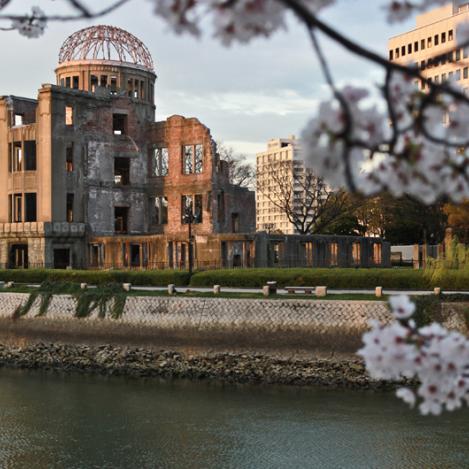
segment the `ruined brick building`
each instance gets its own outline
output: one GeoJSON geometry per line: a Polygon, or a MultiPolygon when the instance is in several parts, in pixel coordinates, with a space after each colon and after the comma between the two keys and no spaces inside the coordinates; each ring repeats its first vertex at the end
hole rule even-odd
{"type": "Polygon", "coordinates": [[[156,76],[151,56],[144,44],[127,32],[114,27],[98,26],[79,31],[68,38],[61,48],[55,84],[41,85],[36,100],[11,96],[0,96],[0,200],[5,202],[0,205],[0,264],[4,267],[186,267],[188,262],[187,210],[193,211],[194,254],[198,267],[223,264],[251,266],[254,253],[254,237],[242,235],[255,231],[255,201],[253,192],[230,184],[227,165],[219,159],[209,129],[196,119],[175,115],[165,121],[155,122],[154,92],[156,76]]]}

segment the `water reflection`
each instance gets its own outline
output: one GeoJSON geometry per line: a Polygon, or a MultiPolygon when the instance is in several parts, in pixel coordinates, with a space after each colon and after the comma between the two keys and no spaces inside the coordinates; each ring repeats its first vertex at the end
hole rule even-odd
{"type": "Polygon", "coordinates": [[[391,395],[344,391],[332,391],[278,387],[232,386],[209,383],[169,382],[58,375],[12,371],[0,371],[0,468],[283,468],[350,468],[469,467],[468,431],[469,427],[469,411],[440,418],[423,418],[410,412],[391,395]]]}

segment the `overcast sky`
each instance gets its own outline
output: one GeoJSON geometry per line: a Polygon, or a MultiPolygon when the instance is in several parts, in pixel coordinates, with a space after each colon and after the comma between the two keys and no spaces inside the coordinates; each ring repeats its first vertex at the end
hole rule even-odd
{"type": "MultiPolygon", "coordinates": [[[[256,151],[262,151],[268,139],[298,134],[319,100],[327,96],[327,90],[304,29],[294,18],[290,18],[288,31],[279,33],[267,40],[259,39],[246,46],[224,47],[210,37],[209,27],[201,40],[186,36],[178,36],[169,31],[163,21],[152,15],[152,0],[133,0],[129,5],[99,21],[85,22],[54,23],[49,25],[44,36],[38,39],[25,39],[16,32],[0,32],[0,95],[11,94],[36,98],[37,90],[42,83],[54,83],[54,69],[62,42],[73,32],[91,24],[111,24],[127,30],[135,35],[145,43],[153,56],[158,77],[156,88],[157,121],[174,114],[197,117],[210,128],[214,137],[253,157],[256,151]]],[[[385,0],[337,0],[337,5],[327,10],[323,18],[342,32],[384,55],[388,38],[412,27],[413,21],[392,27],[386,24],[381,6],[385,0]]],[[[325,49],[338,82],[373,83],[379,80],[380,72],[367,64],[349,56],[344,51],[326,42],[325,49]]],[[[23,13],[32,5],[38,5],[45,10],[58,9],[59,1],[43,0],[13,0],[9,12],[21,7],[23,13]]],[[[99,0],[100,6],[110,2],[99,0]]]]}

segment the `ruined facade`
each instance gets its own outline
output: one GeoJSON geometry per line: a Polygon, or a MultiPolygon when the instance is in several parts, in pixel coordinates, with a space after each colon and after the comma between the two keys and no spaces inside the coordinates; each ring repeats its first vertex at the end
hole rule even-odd
{"type": "MultiPolygon", "coordinates": [[[[219,260],[223,234],[227,234],[228,244],[223,249],[232,250],[230,237],[255,230],[255,202],[253,192],[229,184],[227,164],[219,160],[209,129],[196,119],[173,116],[162,122],[155,122],[154,88],[156,78],[151,57],[144,45],[133,36],[117,28],[98,26],[80,31],[69,37],[61,49],[56,84],[45,84],[39,90],[37,100],[8,96],[0,97],[0,200],[4,201],[0,206],[0,266],[5,267],[186,267],[188,260],[188,214],[190,210],[196,258],[201,264],[219,260]]],[[[240,240],[240,254],[245,260],[250,258],[251,242],[240,240]]]]}

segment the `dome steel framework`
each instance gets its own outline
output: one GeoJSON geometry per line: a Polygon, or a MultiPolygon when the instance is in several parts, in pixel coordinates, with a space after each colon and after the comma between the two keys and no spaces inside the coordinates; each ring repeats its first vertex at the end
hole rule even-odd
{"type": "Polygon", "coordinates": [[[78,31],[67,38],[60,49],[59,60],[60,65],[70,61],[91,60],[101,60],[118,61],[124,63],[129,63],[144,67],[152,71],[154,70],[154,64],[150,53],[145,45],[138,38],[126,31],[116,27],[103,25],[89,27],[78,31]]]}

